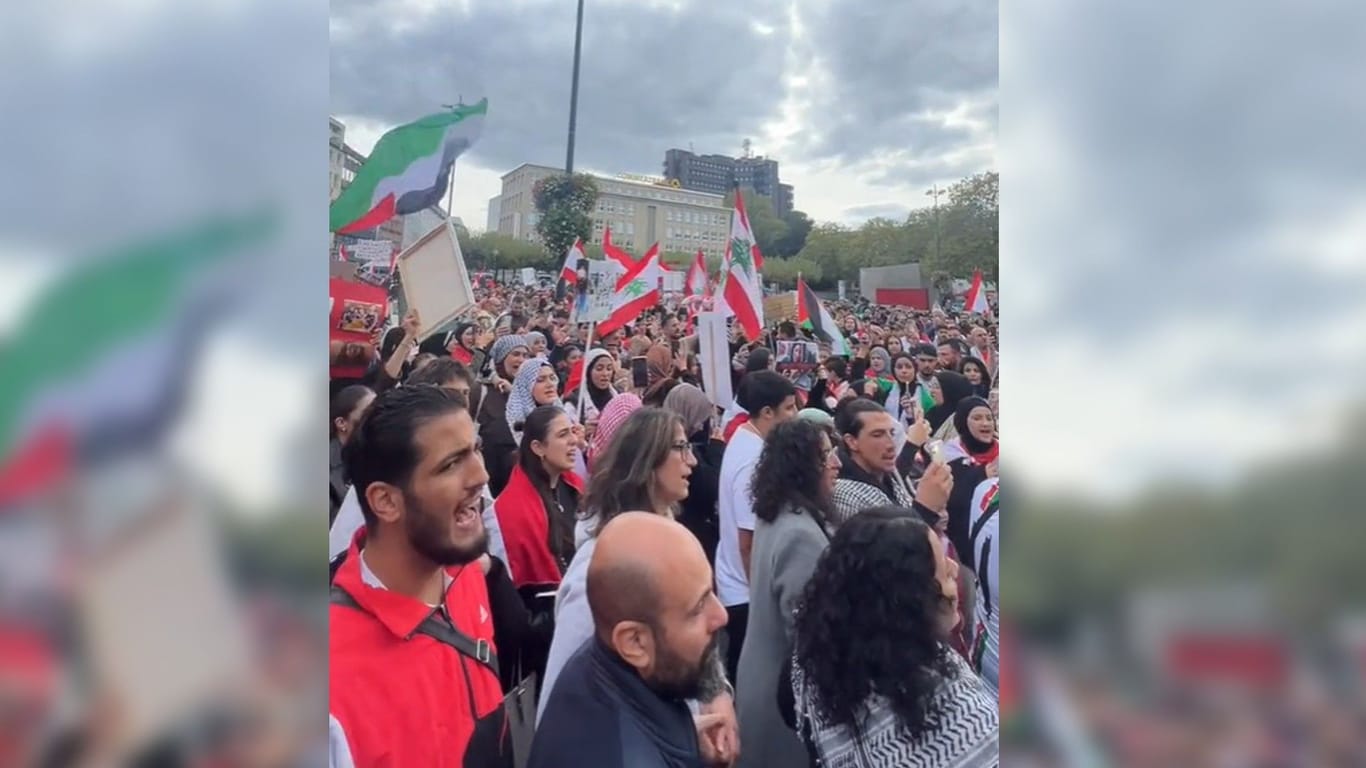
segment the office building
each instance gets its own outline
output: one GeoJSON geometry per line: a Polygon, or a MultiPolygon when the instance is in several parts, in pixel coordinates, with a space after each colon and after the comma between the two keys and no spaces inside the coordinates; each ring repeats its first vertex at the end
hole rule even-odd
{"type": "MultiPolygon", "coordinates": [[[[615,244],[638,255],[657,241],[664,252],[693,253],[700,249],[709,256],[723,256],[730,229],[731,209],[725,205],[724,195],[683,189],[662,178],[631,175],[606,176],[594,174],[600,194],[592,215],[593,231],[591,242],[600,244],[605,230],[610,226],[615,244]]],[[[546,177],[563,173],[562,169],[525,164],[502,176],[502,194],[490,203],[490,212],[498,210],[497,232],[517,238],[535,242],[537,216],[532,193],[535,183],[546,177]]]]}
{"type": "Polygon", "coordinates": [[[666,152],[663,166],[665,179],[677,182],[682,189],[725,195],[736,186],[748,188],[771,199],[775,210],[781,217],[793,209],[793,189],[791,185],[781,183],[779,177],[779,162],[762,156],[734,158],[722,155],[699,155],[687,150],[671,149],[666,152]]]}
{"type": "MultiPolygon", "coordinates": [[[[367,158],[345,142],[345,125],[334,117],[329,117],[330,126],[329,147],[329,201],[335,201],[342,191],[348,187],[367,158]]],[[[402,249],[404,242],[404,217],[395,216],[374,229],[330,238],[329,251],[335,255],[337,244],[352,242],[356,240],[381,238],[391,241],[395,248],[402,249]]]]}

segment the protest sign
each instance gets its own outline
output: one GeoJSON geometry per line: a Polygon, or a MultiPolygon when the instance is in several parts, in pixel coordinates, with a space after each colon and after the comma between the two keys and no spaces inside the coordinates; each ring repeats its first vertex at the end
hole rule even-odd
{"type": "Polygon", "coordinates": [[[537,283],[535,269],[531,267],[525,267],[520,269],[520,279],[523,286],[530,287],[535,287],[537,283]]]}
{"type": "Polygon", "coordinates": [[[615,262],[604,260],[580,259],[577,270],[578,275],[573,316],[573,323],[593,323],[605,321],[613,309],[616,282],[625,271],[615,262]]]}
{"type": "Polygon", "coordinates": [[[329,282],[330,315],[329,320],[329,361],[331,378],[358,378],[364,375],[374,353],[374,337],[388,316],[388,297],[386,289],[333,277],[329,282]]]}
{"type": "Polygon", "coordinates": [[[794,291],[769,296],[764,299],[764,321],[771,323],[784,320],[793,320],[796,316],[796,295],[794,291]]]}
{"type": "Polygon", "coordinates": [[[472,287],[454,229],[448,220],[440,223],[399,255],[397,261],[406,307],[418,310],[421,322],[418,335],[419,341],[424,340],[436,330],[444,327],[474,303],[472,287]]]}
{"type": "Polygon", "coordinates": [[[705,392],[715,407],[725,409],[730,407],[733,400],[731,380],[729,337],[725,314],[714,311],[707,311],[697,314],[697,332],[699,347],[699,359],[705,392]]]}
{"type": "Polygon", "coordinates": [[[806,372],[815,368],[818,363],[819,353],[818,343],[805,341],[776,341],[776,350],[775,369],[780,372],[793,371],[806,372]]]}

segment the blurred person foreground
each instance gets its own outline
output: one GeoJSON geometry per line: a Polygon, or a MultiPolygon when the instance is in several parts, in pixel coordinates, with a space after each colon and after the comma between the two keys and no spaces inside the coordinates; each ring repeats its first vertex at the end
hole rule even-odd
{"type": "Polygon", "coordinates": [[[1019,526],[1009,566],[1012,578],[1002,606],[1010,624],[1004,656],[1017,674],[1003,703],[1007,753],[1027,765],[1102,766],[1356,766],[1366,764],[1366,568],[1359,553],[1366,531],[1356,488],[1366,466],[1365,411],[1345,412],[1345,438],[1333,450],[1250,471],[1236,487],[1222,492],[1170,487],[1110,505],[1033,495],[1026,499],[1027,523],[1019,526]]]}

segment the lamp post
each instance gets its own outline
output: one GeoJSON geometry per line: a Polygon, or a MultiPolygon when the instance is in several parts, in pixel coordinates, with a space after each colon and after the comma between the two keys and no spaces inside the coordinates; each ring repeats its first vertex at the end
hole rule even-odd
{"type": "Polygon", "coordinates": [[[940,257],[940,225],[939,206],[938,202],[941,191],[936,183],[931,190],[926,191],[926,196],[932,196],[933,200],[933,211],[935,226],[935,247],[936,265],[942,265],[940,257]]]}
{"type": "Polygon", "coordinates": [[[584,0],[578,0],[573,63],[572,67],[571,98],[569,117],[567,153],[565,168],[566,175],[571,175],[573,171],[577,102],[580,66],[584,4],[584,0]]]}

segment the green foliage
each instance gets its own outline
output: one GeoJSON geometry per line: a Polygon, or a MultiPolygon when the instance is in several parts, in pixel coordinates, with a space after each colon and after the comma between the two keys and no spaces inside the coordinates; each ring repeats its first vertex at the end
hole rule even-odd
{"type": "Polygon", "coordinates": [[[795,210],[790,212],[782,218],[787,228],[783,236],[776,242],[773,255],[783,258],[790,258],[800,253],[814,224],[813,220],[804,212],[795,210]]]}
{"type": "Polygon", "coordinates": [[[537,182],[533,188],[533,200],[539,214],[536,230],[545,248],[548,262],[552,262],[562,257],[576,239],[589,240],[592,233],[592,224],[590,214],[597,201],[599,193],[596,181],[588,174],[550,176],[537,182]]]}
{"type": "Polygon", "coordinates": [[[516,269],[528,266],[546,270],[558,270],[560,260],[551,256],[544,247],[537,243],[522,240],[494,232],[486,232],[475,236],[467,235],[459,241],[468,266],[476,270],[516,269]]]}
{"type": "Polygon", "coordinates": [[[964,179],[950,187],[937,212],[932,208],[915,209],[903,223],[881,218],[869,220],[856,230],[831,223],[814,225],[803,239],[798,258],[821,265],[824,287],[831,287],[839,280],[857,281],[860,268],[918,262],[931,281],[944,284],[951,278],[968,278],[976,268],[981,268],[988,279],[995,279],[998,267],[998,173],[989,172],[964,179]]]}
{"type": "Polygon", "coordinates": [[[795,288],[799,273],[813,287],[825,287],[824,270],[820,264],[805,258],[781,259],[765,259],[763,273],[764,281],[774,283],[785,289],[795,288]]]}

